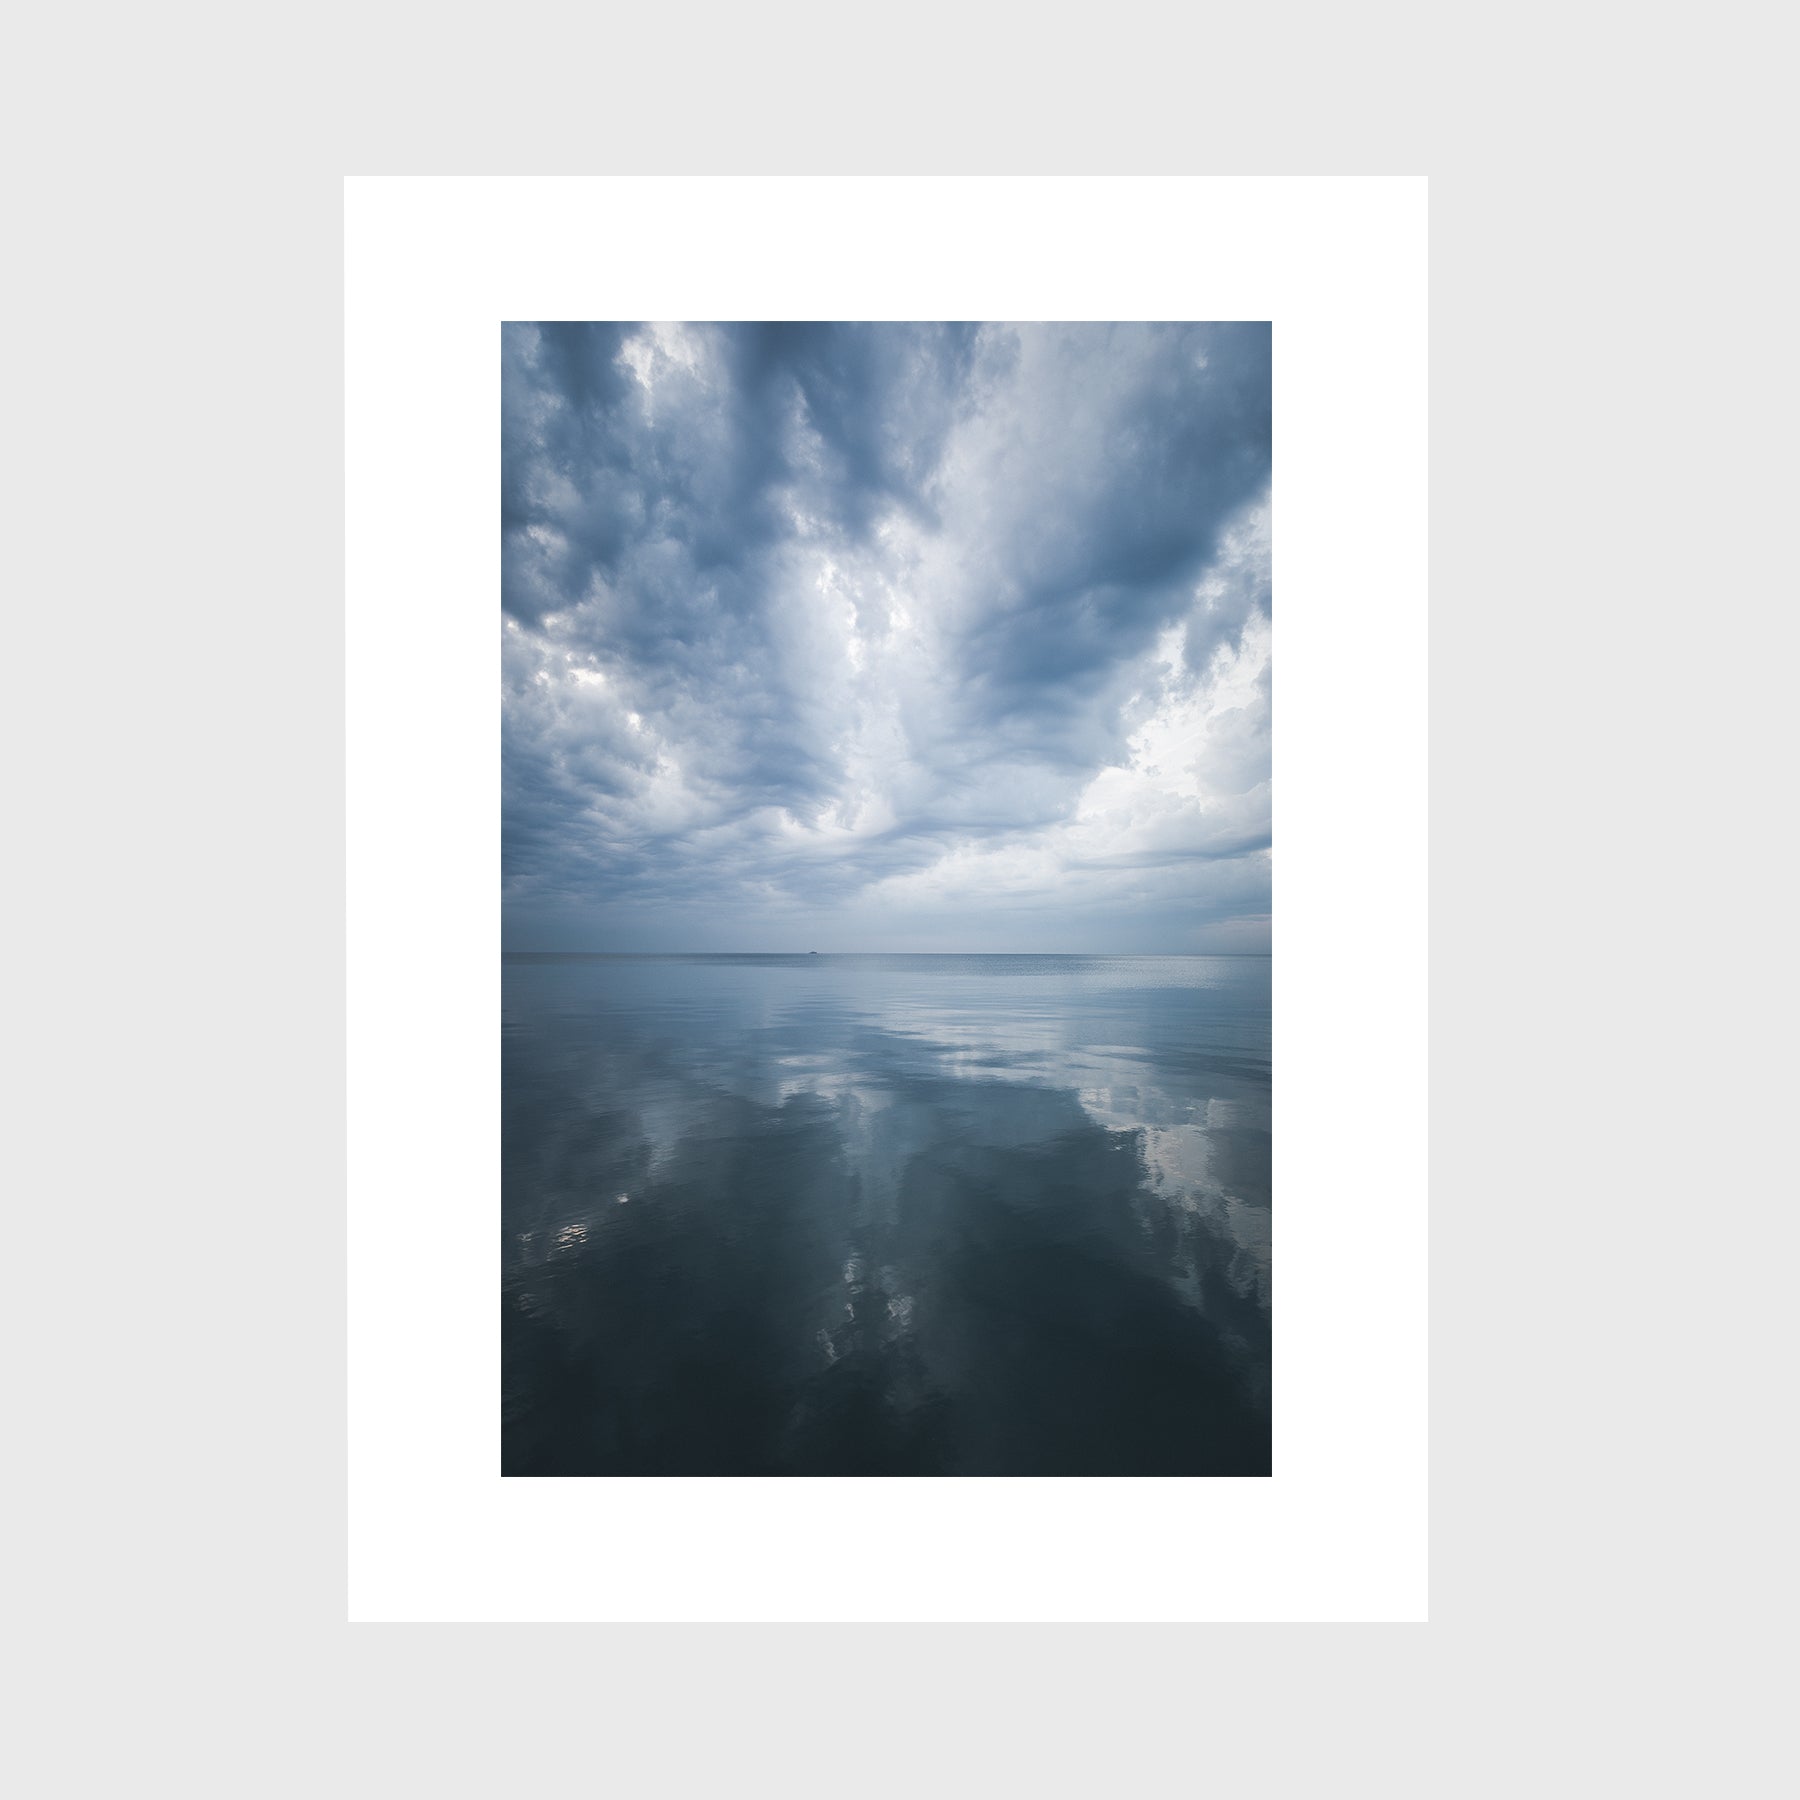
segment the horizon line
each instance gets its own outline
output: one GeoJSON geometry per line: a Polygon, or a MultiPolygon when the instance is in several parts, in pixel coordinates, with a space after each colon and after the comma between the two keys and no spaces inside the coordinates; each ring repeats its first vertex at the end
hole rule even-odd
{"type": "Polygon", "coordinates": [[[563,947],[544,949],[502,948],[502,955],[576,956],[833,956],[879,955],[898,956],[1033,956],[1066,957],[1100,956],[1117,957],[1211,956],[1271,957],[1273,952],[1172,950],[1140,951],[998,951],[976,950],[938,951],[837,950],[824,952],[813,950],[710,950],[682,949],[626,951],[620,950],[592,950],[563,947]]]}

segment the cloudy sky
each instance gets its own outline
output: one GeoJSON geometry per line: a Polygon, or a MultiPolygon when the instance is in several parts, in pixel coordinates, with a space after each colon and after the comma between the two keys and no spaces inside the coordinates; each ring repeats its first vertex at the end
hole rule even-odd
{"type": "Polygon", "coordinates": [[[1270,941],[1270,335],[1267,325],[518,325],[504,327],[503,854],[506,947],[642,950],[1264,950],[1270,941]]]}

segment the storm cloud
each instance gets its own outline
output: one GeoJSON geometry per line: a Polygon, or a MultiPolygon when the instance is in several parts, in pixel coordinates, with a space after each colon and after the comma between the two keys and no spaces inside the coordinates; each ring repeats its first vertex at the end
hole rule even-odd
{"type": "Polygon", "coordinates": [[[1265,950],[1269,902],[1270,336],[1267,325],[513,325],[503,328],[503,874],[508,948],[755,950],[1265,950]]]}

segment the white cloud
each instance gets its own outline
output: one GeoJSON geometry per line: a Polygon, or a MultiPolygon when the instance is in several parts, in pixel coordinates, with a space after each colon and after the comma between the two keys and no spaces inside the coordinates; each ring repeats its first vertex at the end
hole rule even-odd
{"type": "Polygon", "coordinates": [[[1204,329],[1064,327],[775,343],[709,328],[650,327],[596,345],[523,329],[509,344],[507,629],[504,634],[509,919],[553,940],[573,929],[731,944],[734,934],[800,920],[873,943],[1065,924],[1072,948],[1190,946],[1198,930],[1249,942],[1266,929],[1269,831],[1269,533],[1265,362],[1230,384],[1239,338],[1203,343],[1204,329]]]}

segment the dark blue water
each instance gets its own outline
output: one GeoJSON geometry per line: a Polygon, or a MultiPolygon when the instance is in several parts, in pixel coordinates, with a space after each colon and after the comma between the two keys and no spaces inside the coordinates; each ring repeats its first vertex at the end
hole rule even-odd
{"type": "Polygon", "coordinates": [[[506,1474],[1267,1474],[1270,1457],[1269,961],[1263,958],[863,957],[610,958],[508,955],[504,962],[503,1465],[506,1474]]]}

